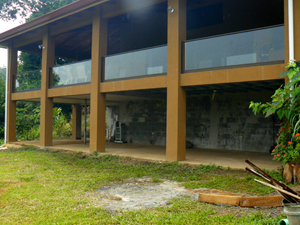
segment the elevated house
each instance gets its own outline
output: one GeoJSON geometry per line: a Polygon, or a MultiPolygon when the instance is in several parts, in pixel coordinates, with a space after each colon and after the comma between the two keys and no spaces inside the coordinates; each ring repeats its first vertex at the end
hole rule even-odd
{"type": "Polygon", "coordinates": [[[197,148],[268,152],[276,137],[276,118],[259,116],[255,116],[248,108],[250,101],[268,101],[273,91],[285,82],[279,76],[295,49],[295,59],[300,58],[300,41],[290,37],[300,35],[300,24],[295,22],[292,26],[291,21],[300,21],[300,1],[276,0],[253,0],[249,1],[223,0],[80,0],[35,19],[6,32],[0,34],[0,45],[9,48],[7,107],[7,142],[16,142],[16,101],[33,101],[41,103],[40,134],[40,146],[52,146],[52,113],[53,103],[73,104],[73,139],[81,138],[80,105],[87,103],[91,109],[89,151],[105,151],[106,121],[106,110],[108,122],[117,117],[122,125],[122,140],[131,143],[161,145],[166,145],[166,159],[170,161],[184,160],[186,155],[186,141],[190,141],[197,148]],[[42,54],[42,71],[30,71],[25,74],[17,74],[17,51],[42,54]],[[64,65],[55,65],[55,57],[70,59],[75,63],[64,65]],[[27,82],[34,76],[34,84],[22,86],[21,82],[27,82]]]}

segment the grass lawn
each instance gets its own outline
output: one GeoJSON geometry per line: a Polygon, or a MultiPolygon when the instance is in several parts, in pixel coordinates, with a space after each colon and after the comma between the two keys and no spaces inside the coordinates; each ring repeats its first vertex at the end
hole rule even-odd
{"type": "MultiPolygon", "coordinates": [[[[171,201],[168,207],[162,207],[144,210],[130,211],[121,211],[117,213],[111,213],[102,208],[92,206],[84,193],[95,190],[105,185],[129,178],[152,177],[154,182],[158,182],[162,179],[167,179],[182,182],[182,185],[188,188],[195,188],[204,187],[258,195],[266,195],[274,190],[253,182],[254,177],[242,170],[236,170],[226,169],[212,165],[208,166],[191,166],[175,163],[156,163],[124,157],[105,155],[83,157],[82,153],[74,153],[63,151],[40,150],[30,146],[19,149],[11,149],[0,151],[0,224],[277,224],[278,220],[285,216],[273,217],[258,209],[254,209],[250,213],[238,215],[228,211],[220,213],[218,206],[202,203],[186,198],[175,199],[171,201]]],[[[272,171],[272,175],[279,175],[272,171]]]]}

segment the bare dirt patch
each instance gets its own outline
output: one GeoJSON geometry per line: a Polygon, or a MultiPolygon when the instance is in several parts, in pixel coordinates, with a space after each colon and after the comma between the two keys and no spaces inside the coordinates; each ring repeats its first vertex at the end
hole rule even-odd
{"type": "Polygon", "coordinates": [[[151,178],[140,178],[138,179],[127,179],[122,182],[104,186],[96,191],[84,194],[89,197],[92,205],[102,207],[109,211],[124,210],[136,210],[157,207],[162,206],[166,206],[171,199],[180,197],[187,196],[196,200],[198,195],[193,194],[183,187],[181,187],[179,183],[167,180],[162,180],[161,184],[153,182],[151,178]]]}

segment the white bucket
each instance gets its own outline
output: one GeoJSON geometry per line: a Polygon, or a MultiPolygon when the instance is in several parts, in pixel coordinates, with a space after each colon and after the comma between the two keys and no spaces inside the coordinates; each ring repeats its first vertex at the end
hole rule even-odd
{"type": "Polygon", "coordinates": [[[290,225],[299,225],[300,223],[300,203],[284,203],[284,212],[287,216],[289,224],[290,225]]]}

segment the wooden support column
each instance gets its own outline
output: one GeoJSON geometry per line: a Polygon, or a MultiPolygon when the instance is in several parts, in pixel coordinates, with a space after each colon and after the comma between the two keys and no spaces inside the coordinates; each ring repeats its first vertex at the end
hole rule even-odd
{"type": "Polygon", "coordinates": [[[293,13],[294,17],[294,42],[295,52],[294,50],[295,57],[294,55],[296,62],[299,61],[300,61],[300,42],[299,38],[300,34],[300,22],[299,24],[300,18],[300,12],[299,14],[300,8],[300,1],[296,0],[294,0],[294,9],[293,13]]]}
{"type": "Polygon", "coordinates": [[[49,30],[47,29],[43,36],[43,40],[42,61],[42,66],[41,89],[41,105],[40,128],[40,146],[52,146],[52,136],[53,130],[52,132],[53,112],[53,98],[48,98],[49,78],[50,74],[48,69],[54,65],[55,53],[55,42],[53,37],[49,35],[49,30]]]}
{"type": "MultiPolygon", "coordinates": [[[[299,37],[300,33],[300,26],[299,22],[298,22],[300,18],[300,14],[298,13],[300,9],[300,2],[296,0],[293,1],[293,6],[294,30],[294,57],[296,61],[300,61],[300,41],[298,37],[299,37]]],[[[288,64],[289,60],[289,23],[288,4],[288,0],[284,0],[284,15],[285,43],[285,64],[288,64]]],[[[289,81],[288,77],[285,77],[285,83],[286,85],[289,81]]]]}
{"type": "Polygon", "coordinates": [[[93,16],[92,47],[91,72],[91,93],[90,108],[91,112],[90,117],[90,151],[105,152],[105,120],[106,102],[106,98],[105,94],[100,93],[101,71],[101,57],[105,56],[107,51],[107,23],[106,19],[101,18],[100,9],[98,8],[93,16]]]}
{"type": "Polygon", "coordinates": [[[166,159],[169,161],[174,161],[185,160],[186,154],[186,90],[180,86],[181,64],[181,45],[182,41],[186,40],[186,0],[168,0],[168,7],[172,7],[174,11],[168,13],[168,60],[167,83],[167,134],[166,159]]]}
{"type": "MultiPolygon", "coordinates": [[[[288,0],[284,0],[284,24],[285,40],[285,65],[287,65],[289,61],[289,30],[288,25],[289,27],[288,18],[288,0]]],[[[289,80],[290,79],[287,76],[284,78],[285,84],[288,84],[289,80]]]]}
{"type": "Polygon", "coordinates": [[[8,80],[7,101],[7,111],[8,109],[7,118],[7,142],[15,142],[16,140],[16,101],[11,101],[11,96],[14,90],[13,86],[15,82],[14,81],[13,75],[17,75],[17,49],[13,48],[11,44],[8,50],[9,51],[8,62],[8,80]]]}
{"type": "MultiPolygon", "coordinates": [[[[284,23],[285,39],[285,63],[286,65],[289,61],[289,32],[288,25],[289,27],[288,18],[288,0],[284,0],[284,23]]],[[[287,77],[286,82],[290,81],[289,80],[287,77]]]]}
{"type": "MultiPolygon", "coordinates": [[[[299,37],[300,33],[300,26],[299,22],[298,22],[300,18],[300,14],[298,13],[300,9],[300,2],[296,0],[294,0],[293,3],[293,8],[294,28],[294,57],[296,61],[300,61],[300,41],[298,37],[299,37]]],[[[286,65],[289,61],[289,23],[288,0],[284,0],[284,15],[285,43],[285,63],[286,65]]],[[[288,82],[288,79],[285,80],[288,82]]]]}
{"type": "Polygon", "coordinates": [[[73,104],[72,107],[72,139],[75,140],[80,140],[81,138],[81,106],[76,104],[73,104]]]}

